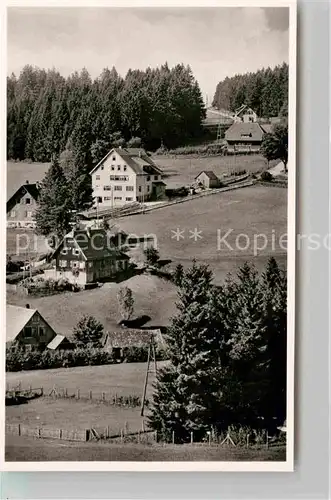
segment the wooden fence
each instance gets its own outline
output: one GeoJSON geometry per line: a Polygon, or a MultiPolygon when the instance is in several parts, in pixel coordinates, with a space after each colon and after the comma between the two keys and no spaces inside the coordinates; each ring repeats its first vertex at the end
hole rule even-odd
{"type": "MultiPolygon", "coordinates": [[[[51,391],[44,393],[45,398],[46,397],[57,399],[57,398],[62,399],[62,398],[74,400],[101,402],[110,405],[124,407],[136,408],[141,406],[141,397],[134,394],[126,395],[123,396],[116,393],[111,393],[88,390],[83,391],[79,388],[74,389],[53,387],[51,391]]],[[[148,406],[148,400],[147,403],[148,406]]]]}
{"type": "Polygon", "coordinates": [[[24,425],[20,424],[6,424],[6,428],[5,430],[7,435],[24,436],[37,438],[50,439],[55,439],[71,441],[78,441],[83,442],[88,441],[88,429],[80,430],[72,430],[55,428],[41,427],[33,428],[29,426],[24,425]]]}

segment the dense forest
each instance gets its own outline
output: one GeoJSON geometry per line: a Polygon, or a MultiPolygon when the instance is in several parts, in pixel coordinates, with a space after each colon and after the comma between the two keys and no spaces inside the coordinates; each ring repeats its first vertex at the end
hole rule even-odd
{"type": "Polygon", "coordinates": [[[123,79],[114,68],[103,70],[99,77],[93,80],[86,69],[76,72],[65,78],[55,69],[46,71],[29,65],[25,66],[18,77],[13,74],[7,78],[7,157],[13,159],[28,159],[41,162],[50,161],[52,157],[64,151],[69,143],[75,154],[85,166],[93,165],[108,148],[131,140],[134,145],[141,140],[143,146],[152,150],[161,146],[174,147],[201,134],[201,123],[205,116],[205,108],[199,86],[189,66],[178,64],[171,69],[166,63],[160,67],[143,71],[130,69],[123,79]]]}
{"type": "Polygon", "coordinates": [[[225,78],[224,80],[218,83],[213,102],[213,106],[222,109],[234,111],[243,104],[246,104],[254,109],[258,116],[268,118],[274,116],[287,115],[288,101],[288,65],[285,63],[274,68],[261,69],[254,73],[248,73],[225,78]]]}

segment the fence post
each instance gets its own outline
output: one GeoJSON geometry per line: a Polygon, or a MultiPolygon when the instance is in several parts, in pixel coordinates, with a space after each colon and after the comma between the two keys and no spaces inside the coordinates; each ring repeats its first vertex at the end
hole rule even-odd
{"type": "Polygon", "coordinates": [[[193,444],[193,433],[191,430],[191,444],[193,444]]]}
{"type": "Polygon", "coordinates": [[[21,436],[21,425],[19,422],[18,427],[18,436],[21,436]]]}
{"type": "Polygon", "coordinates": [[[77,399],[80,399],[80,391],[78,388],[77,391],[76,395],[77,399]]]}
{"type": "Polygon", "coordinates": [[[266,433],[266,448],[268,449],[269,444],[269,440],[268,431],[266,433]]]}
{"type": "Polygon", "coordinates": [[[65,397],[68,397],[68,390],[66,387],[65,392],[65,397]]]}
{"type": "Polygon", "coordinates": [[[172,431],[172,444],[176,443],[175,442],[175,431],[172,431]]]}
{"type": "Polygon", "coordinates": [[[121,429],[120,432],[121,439],[121,443],[123,443],[123,429],[121,429]]]}
{"type": "Polygon", "coordinates": [[[110,436],[110,428],[108,424],[106,432],[106,437],[109,438],[110,436]]]}
{"type": "Polygon", "coordinates": [[[145,422],[143,418],[142,421],[142,432],[145,432],[145,422]]]}
{"type": "Polygon", "coordinates": [[[33,386],[29,385],[29,392],[32,392],[32,387],[33,386]]]}
{"type": "Polygon", "coordinates": [[[42,428],[38,427],[38,436],[40,439],[41,435],[41,429],[42,428]]]}
{"type": "Polygon", "coordinates": [[[138,431],[138,443],[140,443],[140,431],[138,431]]]}
{"type": "Polygon", "coordinates": [[[208,434],[208,443],[210,447],[211,444],[211,431],[209,431],[208,434]]]}
{"type": "Polygon", "coordinates": [[[62,437],[62,429],[59,429],[59,438],[61,441],[62,437]]]}
{"type": "Polygon", "coordinates": [[[249,445],[249,439],[250,435],[248,434],[247,433],[246,442],[246,446],[248,449],[249,445]]]}
{"type": "Polygon", "coordinates": [[[92,400],[92,390],[90,390],[89,393],[89,399],[92,400]]]}
{"type": "Polygon", "coordinates": [[[105,392],[102,392],[102,401],[105,401],[105,392]]]}

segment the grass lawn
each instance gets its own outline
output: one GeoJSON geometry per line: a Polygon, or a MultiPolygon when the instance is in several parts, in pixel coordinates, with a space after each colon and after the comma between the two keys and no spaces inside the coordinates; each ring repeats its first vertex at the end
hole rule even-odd
{"type": "MultiPolygon", "coordinates": [[[[255,173],[260,172],[267,168],[267,161],[260,155],[221,156],[211,157],[204,157],[196,158],[179,155],[173,158],[159,155],[154,157],[155,162],[163,171],[166,177],[165,180],[168,188],[173,188],[191,184],[193,183],[196,176],[203,170],[213,170],[216,175],[221,176],[225,174],[229,174],[234,171],[244,169],[249,173],[255,173]]],[[[268,166],[273,165],[273,163],[268,166]]]]}
{"type": "Polygon", "coordinates": [[[102,432],[108,426],[110,431],[110,435],[119,436],[121,429],[126,429],[126,432],[137,432],[142,429],[142,418],[140,415],[140,408],[123,408],[95,402],[79,401],[68,399],[61,399],[39,398],[40,399],[31,400],[26,404],[11,406],[6,406],[6,422],[10,424],[16,424],[20,423],[31,428],[45,427],[51,429],[76,430],[81,430],[93,428],[102,432]]]}
{"type": "MultiPolygon", "coordinates": [[[[54,386],[58,389],[68,388],[68,394],[73,394],[79,388],[81,397],[88,396],[89,389],[93,391],[93,396],[98,395],[100,396],[102,392],[106,392],[106,400],[109,395],[127,396],[132,395],[142,396],[143,387],[146,371],[147,363],[124,363],[122,364],[117,364],[98,366],[92,366],[44,370],[36,370],[17,372],[6,372],[6,384],[11,388],[17,386],[20,382],[22,389],[27,388],[31,385],[34,388],[38,388],[43,387],[45,394],[49,393],[54,386]]],[[[148,387],[147,398],[151,398],[152,384],[154,380],[154,375],[150,373],[148,387]]],[[[165,362],[158,362],[158,367],[162,367],[165,362]]],[[[22,408],[26,406],[21,404],[22,408]]]]}
{"type": "Polygon", "coordinates": [[[127,444],[123,445],[104,443],[74,443],[66,442],[60,443],[56,441],[36,439],[26,437],[6,436],[5,449],[5,461],[12,461],[248,461],[286,461],[286,447],[280,447],[267,449],[243,449],[216,447],[197,447],[188,445],[168,446],[159,445],[149,446],[134,444],[127,444]]]}

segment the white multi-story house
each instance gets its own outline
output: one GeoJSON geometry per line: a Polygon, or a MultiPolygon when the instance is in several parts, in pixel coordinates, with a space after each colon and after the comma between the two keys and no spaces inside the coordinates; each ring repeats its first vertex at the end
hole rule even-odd
{"type": "Polygon", "coordinates": [[[91,171],[92,180],[93,196],[100,208],[109,208],[135,202],[142,202],[155,199],[159,199],[163,197],[165,189],[165,184],[162,180],[162,172],[142,148],[113,148],[107,154],[91,171]]]}

